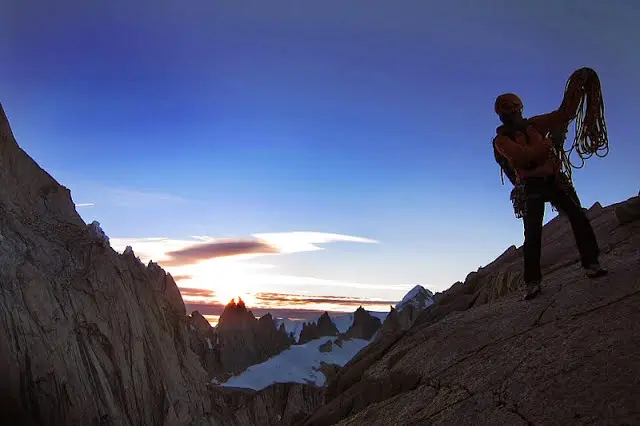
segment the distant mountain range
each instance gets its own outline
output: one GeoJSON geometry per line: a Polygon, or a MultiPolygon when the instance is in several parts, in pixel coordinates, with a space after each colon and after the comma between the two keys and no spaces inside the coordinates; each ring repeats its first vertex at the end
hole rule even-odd
{"type": "Polygon", "coordinates": [[[419,285],[408,292],[402,300],[388,313],[367,311],[361,307],[354,312],[332,318],[326,311],[313,321],[295,321],[279,318],[274,319],[274,327],[280,329],[284,328],[289,336],[296,343],[266,361],[250,366],[240,374],[232,376],[225,382],[217,379],[213,382],[229,387],[238,387],[259,390],[276,383],[289,382],[305,383],[323,386],[327,380],[327,376],[335,372],[349,361],[361,350],[374,340],[378,332],[386,327],[390,329],[395,327],[393,320],[387,324],[388,316],[396,311],[401,315],[426,309],[434,303],[432,292],[419,285]]]}

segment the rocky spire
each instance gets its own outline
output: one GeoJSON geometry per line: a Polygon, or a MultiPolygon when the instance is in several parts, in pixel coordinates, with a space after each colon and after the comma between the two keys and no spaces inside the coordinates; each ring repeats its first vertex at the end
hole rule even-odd
{"type": "Polygon", "coordinates": [[[339,332],[328,313],[326,311],[318,318],[317,322],[311,322],[303,324],[299,339],[297,344],[303,344],[316,339],[327,336],[337,336],[339,332]]]}
{"type": "Polygon", "coordinates": [[[247,308],[244,301],[239,297],[237,303],[232,299],[225,307],[219,319],[217,328],[220,330],[230,329],[243,329],[250,328],[256,325],[257,321],[255,317],[247,308]]]}
{"type": "Polygon", "coordinates": [[[347,331],[345,334],[347,338],[352,338],[370,340],[381,326],[381,322],[379,318],[374,317],[361,306],[354,312],[354,318],[352,326],[347,331]]]}

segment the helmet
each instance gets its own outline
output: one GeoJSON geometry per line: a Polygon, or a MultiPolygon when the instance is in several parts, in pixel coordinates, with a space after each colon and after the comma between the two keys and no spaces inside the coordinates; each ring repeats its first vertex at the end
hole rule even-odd
{"type": "Polygon", "coordinates": [[[506,93],[501,95],[496,98],[494,107],[495,111],[499,116],[512,114],[517,113],[522,114],[523,108],[523,104],[521,100],[517,95],[510,93],[506,93]]]}

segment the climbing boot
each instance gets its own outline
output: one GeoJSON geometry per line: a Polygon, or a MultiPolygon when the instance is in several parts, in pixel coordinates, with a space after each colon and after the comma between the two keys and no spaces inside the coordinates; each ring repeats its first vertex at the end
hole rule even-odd
{"type": "Polygon", "coordinates": [[[591,278],[595,278],[603,276],[607,274],[608,270],[601,266],[600,263],[596,262],[585,267],[585,273],[587,277],[591,278]]]}
{"type": "Polygon", "coordinates": [[[526,283],[526,290],[524,298],[524,300],[530,300],[536,297],[541,291],[541,284],[539,280],[536,280],[529,283],[526,283]]]}

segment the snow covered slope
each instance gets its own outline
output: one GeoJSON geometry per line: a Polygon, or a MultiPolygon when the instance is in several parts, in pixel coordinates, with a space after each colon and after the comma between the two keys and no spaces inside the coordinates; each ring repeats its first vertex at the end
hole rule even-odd
{"type": "MultiPolygon", "coordinates": [[[[371,342],[367,340],[355,339],[343,341],[342,348],[333,343],[331,352],[320,352],[319,347],[329,341],[334,341],[336,337],[323,337],[301,345],[294,345],[272,358],[260,364],[254,365],[238,375],[232,377],[221,386],[247,388],[259,390],[276,383],[294,382],[299,383],[310,383],[322,387],[325,383],[326,379],[323,373],[319,371],[321,362],[343,366],[361,350],[371,342]]],[[[433,302],[431,292],[419,286],[409,292],[398,306],[411,304],[415,306],[427,306],[433,302]]],[[[320,315],[318,317],[306,320],[293,320],[286,318],[276,318],[276,326],[284,325],[287,332],[292,334],[298,340],[304,323],[317,322],[320,315]]],[[[330,318],[340,333],[345,333],[353,325],[354,313],[350,313],[330,318]]],[[[370,315],[384,322],[389,313],[368,311],[370,315]]]]}
{"type": "Polygon", "coordinates": [[[331,352],[320,352],[319,347],[334,338],[324,338],[314,340],[305,344],[293,346],[263,363],[252,366],[239,375],[231,378],[221,386],[248,388],[258,390],[262,389],[272,384],[286,382],[309,383],[319,386],[323,386],[326,380],[325,376],[318,370],[322,362],[343,366],[363,348],[370,343],[369,341],[353,339],[344,341],[341,348],[333,343],[331,352]]]}

